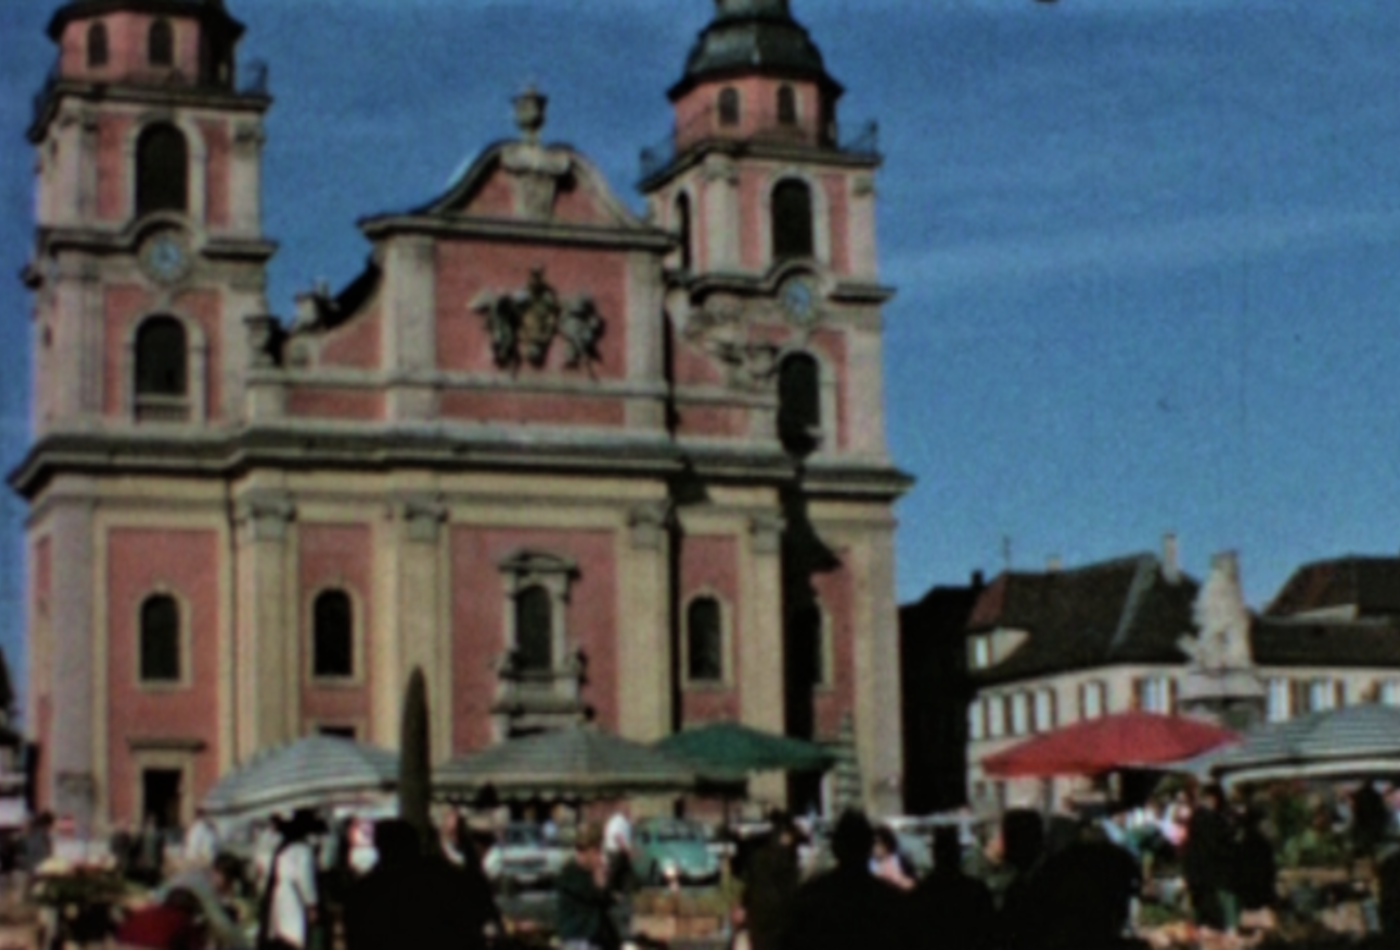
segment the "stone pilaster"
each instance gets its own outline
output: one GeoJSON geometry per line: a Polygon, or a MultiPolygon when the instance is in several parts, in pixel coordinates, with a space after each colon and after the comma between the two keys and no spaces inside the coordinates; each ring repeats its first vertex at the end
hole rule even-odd
{"type": "MultiPolygon", "coordinates": [[[[741,721],[748,726],[775,734],[785,734],[785,661],[782,574],[782,537],[785,526],[784,519],[774,511],[750,518],[748,536],[742,552],[740,580],[742,621],[738,643],[739,671],[738,680],[741,721]]],[[[782,775],[763,775],[753,781],[751,791],[755,799],[778,805],[786,805],[786,781],[782,775]]]]}
{"type": "Polygon", "coordinates": [[[626,530],[620,534],[618,549],[618,711],[620,732],[632,740],[646,742],[657,740],[671,733],[673,721],[672,672],[672,638],[670,628],[670,519],[675,515],[666,499],[635,506],[628,514],[626,530]]]}
{"type": "Polygon", "coordinates": [[[699,271],[736,271],[740,265],[740,235],[739,174],[732,160],[720,154],[711,154],[706,157],[703,168],[705,215],[705,260],[698,262],[699,271]]]}
{"type": "Polygon", "coordinates": [[[75,817],[84,831],[91,826],[96,796],[97,732],[94,699],[101,691],[97,678],[106,672],[95,668],[95,595],[107,585],[94,575],[94,508],[92,502],[77,498],[56,503],[49,518],[54,587],[50,600],[52,638],[50,695],[54,698],[49,748],[44,751],[54,793],[53,808],[56,813],[75,817]]]}
{"type": "Polygon", "coordinates": [[[855,716],[857,753],[863,784],[862,793],[867,811],[873,815],[892,815],[902,812],[902,745],[898,627],[894,569],[893,530],[892,526],[871,528],[851,550],[855,587],[855,716]]]}
{"type": "Polygon", "coordinates": [[[300,655],[295,612],[289,605],[295,591],[294,568],[289,548],[295,510],[290,497],[279,493],[257,493],[238,500],[235,514],[238,530],[237,555],[241,610],[238,620],[237,651],[238,761],[244,761],[259,749],[293,738],[297,711],[293,706],[297,691],[300,655]]]}
{"type": "Polygon", "coordinates": [[[447,532],[442,529],[449,515],[444,503],[430,495],[404,497],[399,503],[400,534],[397,560],[398,584],[397,626],[382,631],[399,637],[402,661],[398,693],[400,705],[403,687],[414,667],[422,667],[426,678],[429,696],[431,749],[435,761],[442,761],[450,756],[452,746],[451,725],[451,662],[450,635],[442,626],[444,591],[442,562],[446,556],[444,542],[447,532]]]}
{"type": "Polygon", "coordinates": [[[401,237],[387,245],[383,272],[386,280],[383,321],[384,365],[391,375],[387,411],[389,419],[424,420],[433,418],[436,413],[435,390],[422,379],[436,369],[436,254],[433,240],[420,237],[401,237]]]}

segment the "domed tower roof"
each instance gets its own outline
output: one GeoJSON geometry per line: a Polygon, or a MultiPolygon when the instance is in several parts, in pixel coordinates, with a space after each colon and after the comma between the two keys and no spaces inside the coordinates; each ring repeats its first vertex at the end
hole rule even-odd
{"type": "Polygon", "coordinates": [[[822,55],[806,29],[794,19],[789,8],[789,0],[716,0],[717,11],[714,19],[701,35],[689,55],[684,76],[670,91],[671,99],[677,99],[698,83],[710,79],[747,74],[772,75],[816,81],[838,95],[841,91],[840,85],[827,73],[822,55]]]}
{"type": "Polygon", "coordinates": [[[51,39],[58,41],[68,23],[115,12],[128,11],[147,12],[159,15],[193,16],[208,24],[216,25],[229,37],[235,39],[243,33],[244,27],[228,13],[223,0],[71,0],[56,10],[49,24],[47,32],[51,39]]]}

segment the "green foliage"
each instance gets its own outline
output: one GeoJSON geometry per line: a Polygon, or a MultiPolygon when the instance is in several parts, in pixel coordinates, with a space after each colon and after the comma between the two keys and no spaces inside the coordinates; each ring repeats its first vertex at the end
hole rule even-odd
{"type": "Polygon", "coordinates": [[[431,774],[428,703],[426,681],[421,667],[415,667],[409,679],[406,690],[401,723],[399,796],[400,817],[414,827],[418,833],[425,853],[433,853],[438,846],[438,837],[432,825],[430,813],[431,785],[431,774]]]}

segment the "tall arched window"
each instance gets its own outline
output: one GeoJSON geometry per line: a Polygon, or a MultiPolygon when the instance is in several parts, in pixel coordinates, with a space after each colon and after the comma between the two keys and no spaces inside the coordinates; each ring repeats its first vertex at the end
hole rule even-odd
{"type": "Polygon", "coordinates": [[[783,85],[777,90],[777,116],[779,124],[788,126],[797,124],[798,119],[797,110],[797,101],[795,91],[791,86],[783,85]]]}
{"type": "Polygon", "coordinates": [[[779,393],[778,432],[780,441],[787,450],[795,454],[804,454],[814,450],[821,426],[821,392],[819,363],[807,353],[795,353],[786,357],[780,365],[778,384],[779,393]]]}
{"type": "Polygon", "coordinates": [[[171,23],[164,19],[157,19],[150,27],[148,38],[148,63],[153,66],[170,66],[174,64],[174,33],[171,23]]]}
{"type": "Polygon", "coordinates": [[[675,218],[681,246],[681,266],[683,270],[689,271],[693,268],[692,229],[692,221],[690,200],[687,194],[683,193],[677,197],[675,205],[675,218]]]}
{"type": "Polygon", "coordinates": [[[141,680],[145,682],[178,682],[181,677],[180,646],[180,612],[176,600],[168,595],[154,595],[144,600],[140,612],[139,659],[141,680]]]}
{"type": "Polygon", "coordinates": [[[87,63],[89,67],[98,67],[107,65],[109,58],[109,50],[108,33],[104,23],[98,21],[90,25],[87,35],[87,63]]]}
{"type": "Polygon", "coordinates": [[[814,257],[814,239],[813,206],[811,190],[805,182],[793,179],[785,179],[774,188],[771,200],[773,256],[775,261],[803,258],[814,257]]]}
{"type": "Polygon", "coordinates": [[[184,135],[174,126],[162,123],[153,125],[143,131],[137,145],[136,194],[136,212],[138,217],[158,211],[186,211],[188,207],[188,171],[189,159],[188,148],[184,135]]]}
{"type": "Polygon", "coordinates": [[[554,665],[552,604],[549,594],[542,586],[531,586],[520,592],[516,599],[516,650],[519,667],[523,672],[547,672],[552,670],[554,665]]]}
{"type": "Polygon", "coordinates": [[[167,316],[156,316],[145,321],[137,331],[135,345],[135,391],[137,396],[184,397],[188,393],[187,348],[185,328],[177,319],[167,316]]]}
{"type": "Polygon", "coordinates": [[[687,612],[687,679],[697,682],[717,682],[723,680],[723,636],[721,606],[714,597],[700,597],[690,603],[687,612]]]}
{"type": "Polygon", "coordinates": [[[718,101],[719,124],[723,127],[737,126],[740,122],[741,107],[739,91],[729,86],[720,91],[718,101]]]}
{"type": "Polygon", "coordinates": [[[313,604],[313,676],[318,677],[350,677],[354,675],[354,637],[353,632],[354,614],[351,599],[343,590],[329,590],[318,595],[313,604]]]}

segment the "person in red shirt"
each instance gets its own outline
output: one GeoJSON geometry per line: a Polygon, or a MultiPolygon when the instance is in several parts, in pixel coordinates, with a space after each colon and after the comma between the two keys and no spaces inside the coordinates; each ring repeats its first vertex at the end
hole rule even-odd
{"type": "Polygon", "coordinates": [[[130,914],[117,930],[115,941],[120,948],[143,948],[147,950],[201,950],[205,943],[202,923],[199,916],[200,905],[197,897],[187,889],[177,889],[170,892],[162,903],[139,909],[130,914]]]}

